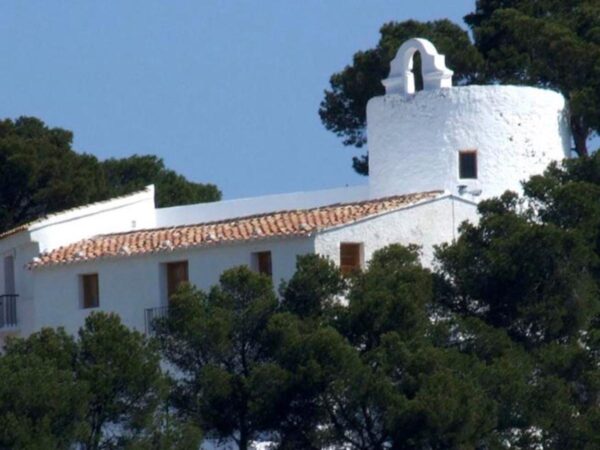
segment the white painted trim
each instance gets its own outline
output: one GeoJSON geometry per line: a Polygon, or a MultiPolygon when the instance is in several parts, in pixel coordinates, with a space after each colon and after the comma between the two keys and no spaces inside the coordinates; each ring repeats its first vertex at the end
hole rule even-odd
{"type": "Polygon", "coordinates": [[[62,212],[52,214],[31,224],[26,231],[32,232],[40,230],[46,227],[69,222],[94,215],[103,212],[112,211],[133,205],[150,199],[154,200],[154,185],[149,185],[143,191],[139,191],[129,195],[115,198],[100,202],[85,205],[62,212]]]}

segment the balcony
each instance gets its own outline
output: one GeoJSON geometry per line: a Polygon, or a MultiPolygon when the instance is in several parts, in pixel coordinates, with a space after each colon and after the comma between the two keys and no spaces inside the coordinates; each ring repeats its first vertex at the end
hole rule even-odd
{"type": "Polygon", "coordinates": [[[167,317],[169,308],[168,306],[164,306],[160,307],[152,308],[145,309],[144,313],[145,325],[145,330],[146,334],[151,336],[155,334],[154,326],[153,324],[156,319],[164,318],[167,317]]]}
{"type": "Polygon", "coordinates": [[[18,295],[14,294],[7,294],[3,295],[0,295],[0,331],[8,330],[16,328],[18,323],[17,320],[17,301],[18,295]]]}

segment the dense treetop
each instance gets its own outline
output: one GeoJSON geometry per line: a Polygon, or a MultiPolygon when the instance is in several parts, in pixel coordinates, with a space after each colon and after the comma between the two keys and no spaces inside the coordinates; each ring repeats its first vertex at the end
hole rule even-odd
{"type": "Polygon", "coordinates": [[[155,346],[140,333],[127,328],[115,314],[93,313],[87,318],[77,337],[68,335],[63,329],[44,329],[24,339],[9,339],[0,356],[0,449],[29,450],[80,448],[85,450],[120,449],[194,450],[198,448],[200,437],[198,429],[192,425],[180,422],[170,414],[166,397],[168,393],[168,381],[160,367],[160,356],[155,346]]]}
{"type": "Polygon", "coordinates": [[[600,152],[592,156],[553,165],[545,173],[526,182],[524,198],[511,193],[481,203],[479,224],[464,223],[457,241],[438,247],[434,272],[420,266],[418,248],[393,245],[376,252],[364,271],[343,278],[335,264],[316,255],[299,256],[295,276],[280,285],[278,307],[269,291],[270,279],[242,267],[224,273],[220,285],[207,293],[187,288],[174,299],[172,313],[160,327],[160,341],[167,360],[186,374],[174,392],[184,421],[192,420],[213,438],[233,439],[244,450],[256,439],[269,439],[277,449],[463,449],[544,448],[579,450],[598,449],[600,409],[600,290],[600,152]]]}
{"type": "Polygon", "coordinates": [[[160,207],[219,200],[221,194],[215,185],[190,182],[173,171],[166,168],[160,158],[150,155],[100,161],[92,155],[78,153],[72,149],[73,133],[59,128],[50,128],[37,118],[22,117],[15,120],[6,119],[0,122],[0,232],[18,225],[57,211],[134,192],[150,184],[156,184],[156,205],[160,207]]]}

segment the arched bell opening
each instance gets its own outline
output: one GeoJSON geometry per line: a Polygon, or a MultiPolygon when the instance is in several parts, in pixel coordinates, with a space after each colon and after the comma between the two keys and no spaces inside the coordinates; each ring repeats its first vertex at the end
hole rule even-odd
{"type": "Polygon", "coordinates": [[[424,90],[423,64],[421,52],[417,50],[413,55],[411,59],[409,64],[409,68],[413,75],[414,83],[414,91],[417,92],[424,90]]]}
{"type": "Polygon", "coordinates": [[[452,87],[453,72],[445,66],[445,57],[439,54],[431,42],[420,38],[415,38],[406,42],[401,46],[392,62],[389,77],[382,81],[386,89],[386,94],[399,94],[410,95],[421,90],[429,90],[452,87]]]}

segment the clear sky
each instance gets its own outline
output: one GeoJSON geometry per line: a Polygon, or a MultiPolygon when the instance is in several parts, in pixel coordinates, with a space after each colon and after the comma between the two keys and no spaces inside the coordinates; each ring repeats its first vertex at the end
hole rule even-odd
{"type": "Polygon", "coordinates": [[[373,47],[378,40],[380,27],[384,22],[410,19],[429,20],[446,17],[462,24],[462,17],[473,9],[475,0],[253,0],[114,0],[92,1],[62,0],[2,0],[0,7],[0,117],[37,116],[50,125],[69,129],[75,133],[74,149],[104,158],[150,153],[161,156],[169,166],[194,181],[216,183],[227,198],[316,189],[366,183],[366,179],[353,173],[350,157],[360,152],[342,146],[340,139],[324,129],[318,116],[318,108],[330,76],[348,64],[356,51],[373,47]]]}

